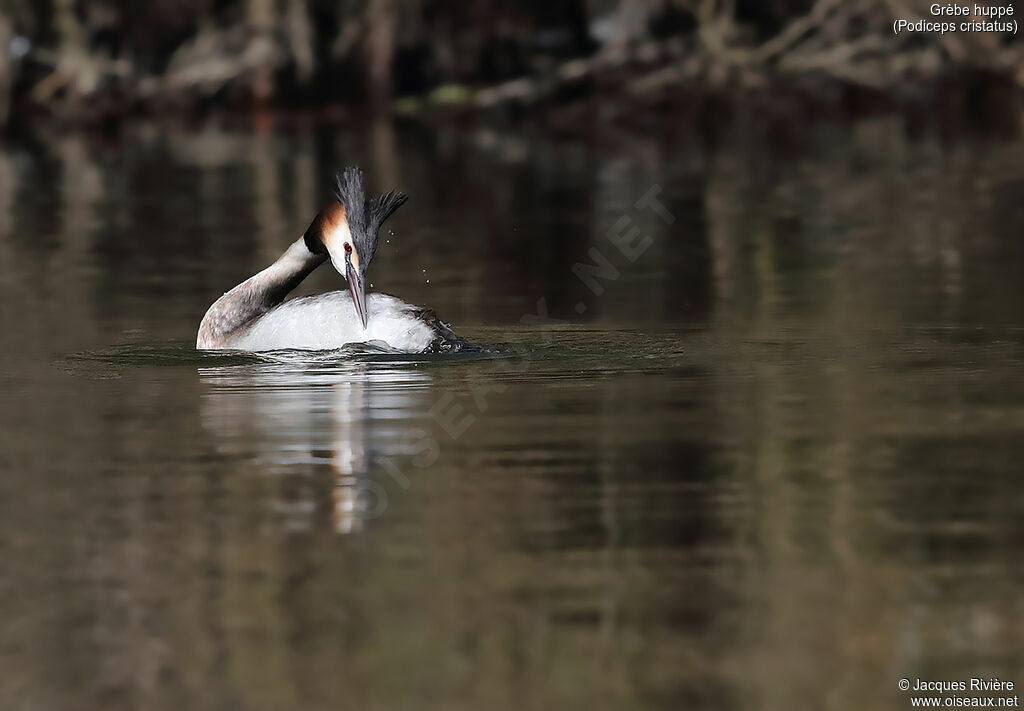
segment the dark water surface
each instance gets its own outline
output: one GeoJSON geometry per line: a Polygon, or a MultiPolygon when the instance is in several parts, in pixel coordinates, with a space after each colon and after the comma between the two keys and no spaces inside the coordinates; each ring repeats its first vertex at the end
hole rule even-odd
{"type": "MultiPolygon", "coordinates": [[[[0,151],[0,709],[70,709],[865,709],[910,707],[898,679],[998,677],[1024,684],[1024,486],[1024,142],[908,136],[897,119],[772,135],[742,122],[716,138],[611,136],[595,142],[479,131],[390,130],[262,133],[134,128],[114,140],[57,134],[0,151]],[[394,218],[370,272],[374,287],[431,307],[472,342],[501,347],[485,357],[397,358],[378,353],[203,355],[192,349],[197,323],[213,298],[274,259],[308,224],[336,166],[361,162],[377,187],[405,189],[413,198],[394,218]],[[601,261],[595,295],[572,268],[601,261]],[[655,186],[663,210],[635,206],[655,186]],[[608,237],[637,228],[623,253],[608,237]]],[[[301,292],[341,288],[341,278],[324,267],[301,292]]]]}

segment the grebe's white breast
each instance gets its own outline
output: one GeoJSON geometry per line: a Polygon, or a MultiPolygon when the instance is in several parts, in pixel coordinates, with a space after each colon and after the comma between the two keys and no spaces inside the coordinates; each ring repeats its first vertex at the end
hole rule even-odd
{"type": "Polygon", "coordinates": [[[397,350],[412,353],[422,352],[441,334],[420,316],[422,310],[393,296],[375,292],[365,295],[369,322],[364,330],[348,291],[335,291],[317,295],[292,299],[277,306],[254,321],[232,337],[226,347],[249,351],[260,351],[282,349],[322,350],[339,348],[347,344],[380,341],[397,350]]]}

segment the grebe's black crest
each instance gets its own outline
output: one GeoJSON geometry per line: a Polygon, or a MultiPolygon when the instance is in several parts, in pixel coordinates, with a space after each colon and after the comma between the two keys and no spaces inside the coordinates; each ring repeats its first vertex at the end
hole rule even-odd
{"type": "Polygon", "coordinates": [[[363,172],[358,167],[350,166],[337,174],[337,197],[344,206],[349,227],[357,250],[361,257],[361,269],[365,271],[376,250],[378,230],[384,221],[407,200],[407,196],[397,191],[393,191],[373,196],[368,200],[365,194],[363,172]]]}
{"type": "Polygon", "coordinates": [[[362,170],[355,166],[350,166],[337,174],[337,198],[345,206],[346,216],[350,228],[355,238],[355,232],[366,225],[366,202],[364,188],[364,178],[362,170]]]}
{"type": "Polygon", "coordinates": [[[384,221],[403,204],[408,200],[407,196],[401,192],[395,191],[388,191],[390,192],[376,195],[369,200],[367,204],[368,220],[369,229],[375,234],[384,221]]]}

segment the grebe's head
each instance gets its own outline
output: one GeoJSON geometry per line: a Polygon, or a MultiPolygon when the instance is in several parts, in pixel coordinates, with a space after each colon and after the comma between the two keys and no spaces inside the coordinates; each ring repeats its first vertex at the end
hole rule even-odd
{"type": "Polygon", "coordinates": [[[334,267],[346,278],[356,310],[365,329],[368,319],[365,301],[365,274],[377,248],[379,227],[407,198],[404,194],[394,191],[366,198],[363,185],[363,173],[358,167],[349,167],[337,174],[337,201],[322,209],[304,235],[307,247],[314,253],[321,254],[326,250],[334,267]]]}

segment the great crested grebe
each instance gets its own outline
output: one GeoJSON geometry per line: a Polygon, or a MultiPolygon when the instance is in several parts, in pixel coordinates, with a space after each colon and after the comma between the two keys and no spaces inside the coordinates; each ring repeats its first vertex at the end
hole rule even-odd
{"type": "Polygon", "coordinates": [[[362,170],[351,166],[337,175],[337,200],[320,211],[302,237],[291,244],[276,262],[224,294],[207,311],[198,330],[197,349],[228,349],[259,351],[282,349],[332,350],[353,343],[384,342],[388,347],[405,352],[422,352],[438,341],[461,341],[429,310],[410,305],[391,295],[365,292],[365,274],[377,248],[377,233],[382,223],[408,199],[402,193],[393,191],[365,198],[362,170]],[[341,291],[283,300],[303,279],[328,259],[348,283],[349,294],[341,291]]]}

